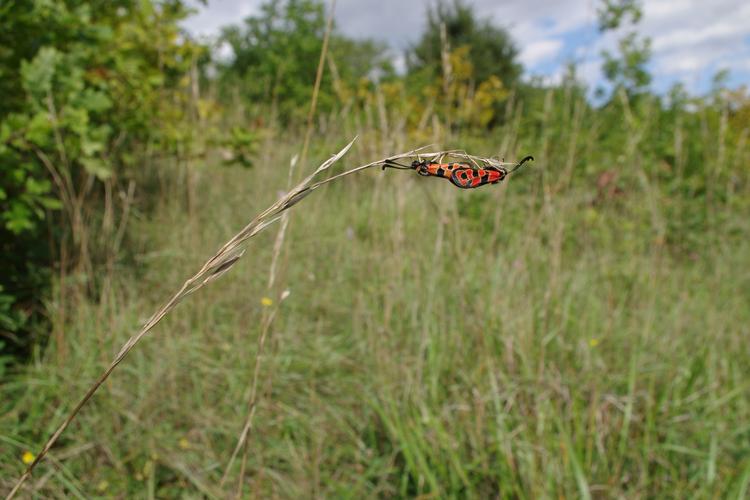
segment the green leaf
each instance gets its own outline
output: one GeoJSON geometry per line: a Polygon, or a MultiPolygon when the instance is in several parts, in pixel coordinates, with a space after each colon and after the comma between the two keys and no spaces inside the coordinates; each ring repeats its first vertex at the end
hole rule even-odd
{"type": "Polygon", "coordinates": [[[81,142],[81,150],[83,154],[87,157],[91,157],[96,154],[104,150],[104,145],[103,143],[84,138],[81,142]]]}
{"type": "Polygon", "coordinates": [[[29,62],[25,61],[21,63],[21,69],[22,83],[25,90],[31,95],[41,102],[52,92],[52,83],[57,63],[60,59],[60,53],[53,47],[42,47],[34,58],[29,62]]]}
{"type": "Polygon", "coordinates": [[[62,207],[62,202],[56,198],[50,197],[40,197],[37,201],[45,208],[52,210],[60,210],[62,207]]]}
{"type": "Polygon", "coordinates": [[[65,126],[70,127],[78,136],[84,136],[87,134],[89,126],[89,115],[87,109],[79,108],[67,107],[64,112],[63,117],[63,122],[65,126]]]}
{"type": "Polygon", "coordinates": [[[88,172],[94,175],[100,180],[104,180],[112,176],[112,172],[110,166],[102,160],[98,158],[88,157],[84,157],[79,160],[86,170],[88,172]]]}
{"type": "Polygon", "coordinates": [[[33,219],[32,220],[33,214],[29,207],[19,201],[15,200],[10,204],[10,208],[3,214],[3,218],[5,221],[5,227],[14,234],[19,234],[25,231],[33,229],[35,226],[33,219]]]}
{"type": "Polygon", "coordinates": [[[32,177],[28,177],[26,180],[26,189],[27,193],[33,196],[37,196],[45,194],[50,191],[51,185],[49,181],[45,179],[41,180],[37,180],[32,177]]]}
{"type": "Polygon", "coordinates": [[[82,95],[82,103],[89,112],[99,113],[111,108],[112,102],[105,93],[91,89],[86,89],[82,95]]]}
{"type": "Polygon", "coordinates": [[[25,138],[30,142],[41,147],[48,145],[51,141],[52,125],[49,115],[46,111],[40,111],[34,115],[28,123],[25,134],[25,138]]]}

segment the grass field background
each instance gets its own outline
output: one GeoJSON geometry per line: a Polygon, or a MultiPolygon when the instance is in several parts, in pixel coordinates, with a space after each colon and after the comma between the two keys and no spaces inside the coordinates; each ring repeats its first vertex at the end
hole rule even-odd
{"type": "MultiPolygon", "coordinates": [[[[236,461],[224,486],[218,486],[244,421],[255,364],[260,361],[258,403],[248,442],[244,494],[260,497],[375,497],[380,496],[561,498],[565,497],[742,498],[750,492],[750,370],[748,362],[750,249],[747,214],[719,212],[714,223],[688,241],[670,238],[670,214],[690,209],[691,200],[672,199],[646,171],[640,157],[625,146],[618,161],[627,166],[615,193],[599,189],[586,154],[586,132],[571,142],[570,135],[515,138],[514,151],[536,154],[536,162],[502,185],[464,192],[441,180],[418,177],[411,172],[370,170],[325,187],[293,208],[272,289],[267,288],[277,224],[250,242],[247,254],[231,272],[178,307],[133,352],[84,409],[30,483],[37,497],[221,497],[235,490],[240,464],[236,461]],[[264,354],[256,357],[263,324],[268,329],[264,354]]],[[[188,177],[183,169],[161,170],[172,181],[149,212],[133,214],[126,251],[101,278],[101,295],[95,300],[52,293],[53,335],[46,352],[21,375],[1,385],[3,402],[0,467],[4,487],[22,470],[21,455],[44,439],[136,328],[228,238],[286,189],[289,164],[303,138],[276,136],[266,140],[258,169],[246,170],[201,163],[188,177]],[[55,299],[76,306],[56,309],[55,299]]],[[[395,135],[359,129],[362,137],[337,168],[348,168],[412,147],[395,135]]],[[[342,130],[314,139],[306,171],[348,142],[342,130]]],[[[495,137],[453,137],[454,145],[470,143],[472,152],[514,157],[495,137]]]]}

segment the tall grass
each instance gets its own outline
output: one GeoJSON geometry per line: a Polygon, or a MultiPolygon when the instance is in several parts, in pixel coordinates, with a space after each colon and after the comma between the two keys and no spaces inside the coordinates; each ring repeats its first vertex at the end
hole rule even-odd
{"type": "MultiPolygon", "coordinates": [[[[640,154],[647,137],[634,133],[618,152],[623,169],[617,193],[597,189],[595,129],[584,128],[584,108],[572,96],[549,94],[539,134],[521,136],[517,121],[524,111],[517,100],[509,105],[507,127],[491,138],[458,133],[445,144],[510,158],[520,151],[536,154],[536,166],[505,185],[466,191],[407,172],[370,172],[329,185],[324,195],[305,199],[280,253],[289,295],[278,307],[266,348],[242,490],[251,497],[581,497],[746,497],[750,482],[750,369],[748,363],[750,269],[749,218],[714,201],[711,210],[723,214],[707,232],[693,231],[690,244],[669,239],[670,212],[691,202],[667,195],[640,154]]],[[[38,496],[225,497],[231,490],[218,486],[246,415],[261,330],[274,237],[261,232],[246,257],[216,285],[202,290],[160,323],[158,334],[141,343],[82,411],[32,478],[25,493],[38,496]]],[[[269,160],[250,171],[210,166],[195,173],[194,211],[186,213],[182,200],[165,197],[150,218],[133,215],[129,233],[137,265],[112,274],[105,295],[55,319],[66,333],[46,351],[67,350],[64,364],[47,355],[1,385],[0,484],[6,491],[23,468],[19,457],[49,435],[155,304],[184,281],[185,270],[195,268],[245,222],[243,214],[259,212],[286,189],[286,168],[302,137],[269,139],[260,155],[269,160]]],[[[407,139],[389,128],[354,121],[344,124],[364,137],[349,153],[355,159],[385,156],[407,139]]],[[[311,160],[340,146],[342,131],[333,123],[309,143],[311,160]]],[[[385,109],[383,123],[398,122],[385,109]]]]}

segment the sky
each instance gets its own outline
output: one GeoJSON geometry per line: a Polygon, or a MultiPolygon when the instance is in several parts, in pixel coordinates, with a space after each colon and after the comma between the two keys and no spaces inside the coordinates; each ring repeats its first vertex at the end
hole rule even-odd
{"type": "MultiPolygon", "coordinates": [[[[710,89],[713,77],[720,70],[729,69],[729,85],[733,87],[750,83],[750,0],[643,0],[643,17],[638,27],[639,33],[652,39],[652,59],[648,68],[653,76],[652,88],[659,93],[666,92],[674,83],[682,82],[692,94],[703,94],[710,89]]],[[[558,80],[566,64],[572,60],[578,64],[580,77],[593,88],[603,82],[601,71],[601,50],[616,48],[616,33],[601,35],[596,28],[596,8],[599,0],[468,0],[480,17],[489,17],[492,22],[509,30],[520,50],[520,59],[528,76],[541,76],[553,81],[558,80]]],[[[403,51],[418,38],[424,27],[425,12],[431,0],[336,0],[335,17],[338,30],[351,37],[375,39],[389,43],[397,67],[403,66],[403,51]]],[[[207,8],[195,0],[187,0],[198,11],[182,24],[195,36],[214,37],[222,26],[241,23],[244,18],[258,13],[263,0],[208,0],[207,8]]]]}

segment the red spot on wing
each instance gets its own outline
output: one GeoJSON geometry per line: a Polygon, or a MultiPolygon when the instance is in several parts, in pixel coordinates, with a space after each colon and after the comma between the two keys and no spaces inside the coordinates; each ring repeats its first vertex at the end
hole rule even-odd
{"type": "Polygon", "coordinates": [[[482,170],[478,170],[476,171],[472,171],[472,179],[471,186],[473,187],[477,187],[483,184],[482,179],[482,178],[484,171],[482,170]]]}
{"type": "Polygon", "coordinates": [[[499,170],[488,170],[488,182],[491,183],[498,182],[503,180],[505,176],[504,172],[503,172],[499,170]]]}
{"type": "Polygon", "coordinates": [[[466,188],[472,187],[472,181],[474,177],[473,170],[470,168],[461,168],[453,171],[452,179],[454,183],[459,187],[466,188]]]}

